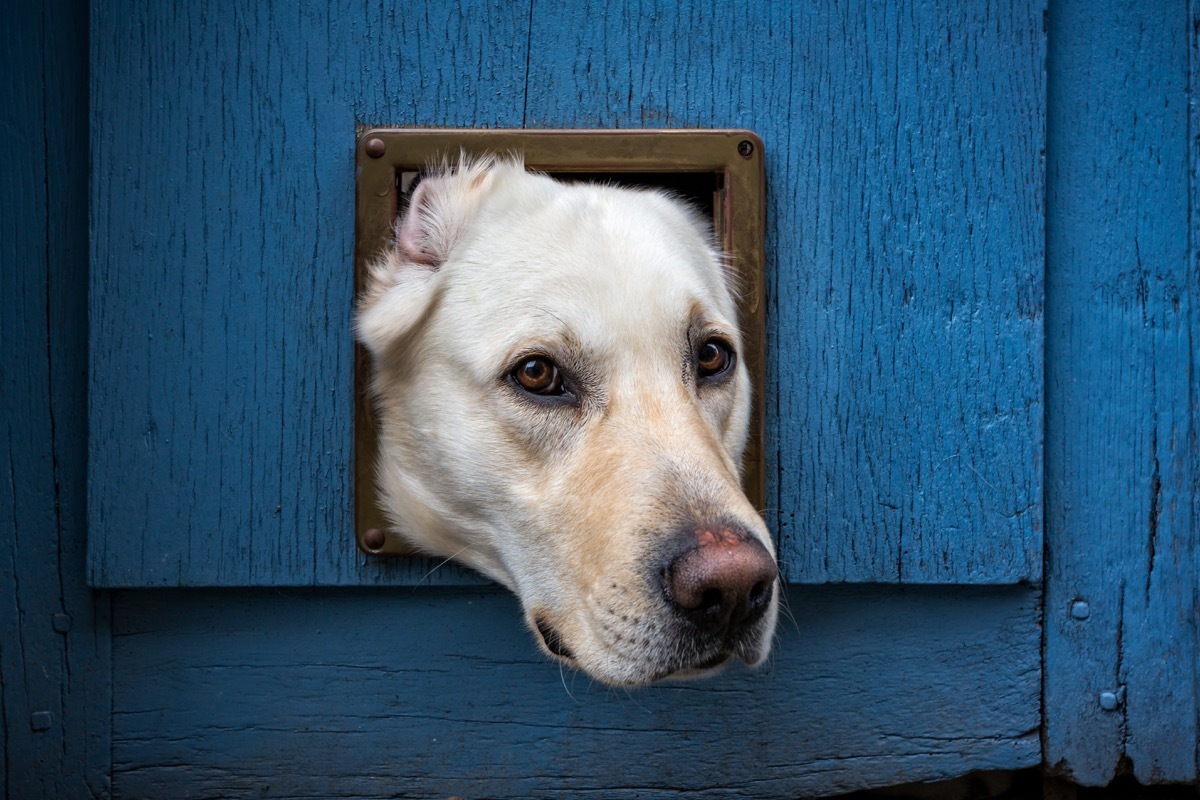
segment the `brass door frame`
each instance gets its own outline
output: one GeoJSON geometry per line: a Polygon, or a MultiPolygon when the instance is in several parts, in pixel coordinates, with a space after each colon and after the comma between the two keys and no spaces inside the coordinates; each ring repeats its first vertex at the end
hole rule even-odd
{"type": "MultiPolygon", "coordinates": [[[[361,293],[366,266],[389,245],[401,203],[400,176],[465,155],[520,154],[529,170],[560,174],[614,177],[642,174],[712,173],[716,178],[712,204],[717,240],[739,275],[738,309],[743,338],[743,357],[750,374],[753,389],[750,434],[743,461],[743,486],[750,500],[761,512],[765,501],[763,431],[765,363],[764,272],[765,185],[762,142],[754,133],[742,130],[553,130],[397,129],[372,128],[361,131],[356,148],[355,296],[361,293]]],[[[363,347],[356,344],[355,457],[356,540],[365,553],[395,555],[412,554],[411,548],[388,529],[378,505],[374,471],[377,448],[376,424],[366,388],[369,384],[370,360],[363,347]]]]}

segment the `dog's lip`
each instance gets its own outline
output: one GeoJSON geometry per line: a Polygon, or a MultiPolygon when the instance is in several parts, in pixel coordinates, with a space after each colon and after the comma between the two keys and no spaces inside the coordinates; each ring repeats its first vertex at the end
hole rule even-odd
{"type": "MultiPolygon", "coordinates": [[[[712,654],[691,663],[683,662],[663,670],[649,678],[649,682],[674,678],[685,679],[701,677],[730,663],[736,659],[748,665],[753,666],[764,661],[765,655],[758,652],[757,633],[746,636],[731,636],[718,644],[712,654]]],[[[755,632],[759,631],[759,625],[754,625],[755,632]]]]}
{"type": "Polygon", "coordinates": [[[723,649],[706,660],[692,667],[692,669],[702,670],[706,670],[714,668],[724,663],[729,660],[732,654],[730,650],[723,649]]]}
{"type": "Polygon", "coordinates": [[[715,670],[725,665],[730,661],[733,654],[729,651],[722,651],[700,663],[669,668],[649,677],[646,683],[653,683],[663,680],[687,680],[702,677],[715,670]]]}

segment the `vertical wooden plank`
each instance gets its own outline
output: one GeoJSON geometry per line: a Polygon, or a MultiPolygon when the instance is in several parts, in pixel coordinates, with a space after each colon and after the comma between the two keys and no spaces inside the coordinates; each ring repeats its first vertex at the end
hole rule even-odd
{"type": "Polygon", "coordinates": [[[781,217],[775,355],[780,373],[780,531],[793,555],[791,575],[804,580],[971,582],[1039,579],[1041,559],[1042,165],[1044,110],[1042,4],[917,3],[839,7],[824,16],[806,18],[797,32],[797,79],[812,82],[792,100],[794,125],[785,134],[792,163],[790,180],[770,183],[776,193],[791,193],[791,215],[781,217]]]}
{"type": "Polygon", "coordinates": [[[1190,438],[1192,453],[1191,529],[1193,538],[1190,569],[1184,562],[1182,569],[1193,576],[1191,613],[1193,643],[1192,693],[1195,710],[1194,738],[1195,742],[1193,780],[1200,783],[1200,103],[1196,102],[1200,94],[1200,1],[1189,0],[1188,81],[1189,96],[1188,113],[1189,171],[1188,257],[1191,279],[1193,308],[1189,344],[1190,362],[1187,373],[1191,376],[1188,400],[1192,415],[1190,438]]]}
{"type": "Polygon", "coordinates": [[[344,231],[352,224],[351,208],[323,204],[335,184],[353,178],[333,154],[349,154],[352,123],[346,104],[332,105],[322,20],[307,12],[261,4],[176,7],[159,4],[97,3],[93,5],[93,180],[91,464],[93,575],[111,583],[132,572],[149,583],[210,583],[282,573],[312,580],[317,539],[346,521],[348,426],[336,403],[349,393],[349,280],[338,266],[351,250],[344,231]]]}
{"type": "Polygon", "coordinates": [[[6,153],[0,165],[0,309],[0,408],[4,409],[0,456],[0,755],[0,793],[11,798],[107,797],[110,759],[111,682],[107,595],[93,595],[84,584],[86,535],[87,175],[87,12],[80,2],[58,1],[11,8],[0,31],[0,129],[4,130],[6,153]]]}
{"type": "Polygon", "coordinates": [[[1047,247],[1047,445],[1048,569],[1046,595],[1045,758],[1050,767],[1085,784],[1105,784],[1116,774],[1131,773],[1144,782],[1197,781],[1197,634],[1198,496],[1200,492],[1196,352],[1200,323],[1195,310],[1200,283],[1195,251],[1194,186],[1196,147],[1188,96],[1194,85],[1195,12],[1186,3],[1084,2],[1057,0],[1051,5],[1047,247]]]}

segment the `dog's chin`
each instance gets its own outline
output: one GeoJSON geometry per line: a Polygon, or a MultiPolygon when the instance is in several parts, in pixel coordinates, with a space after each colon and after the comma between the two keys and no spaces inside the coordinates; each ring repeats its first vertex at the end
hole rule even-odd
{"type": "Polygon", "coordinates": [[[640,658],[606,650],[584,652],[577,656],[556,633],[549,633],[544,629],[539,629],[541,650],[553,660],[563,665],[582,672],[599,682],[612,687],[635,687],[661,683],[686,682],[711,677],[723,671],[736,661],[752,668],[764,662],[768,655],[773,625],[763,625],[756,630],[744,632],[735,643],[706,648],[697,654],[696,643],[684,639],[674,645],[648,651],[640,658]]]}
{"type": "Polygon", "coordinates": [[[615,688],[629,688],[642,687],[657,684],[682,683],[711,677],[723,671],[732,662],[736,660],[732,655],[723,654],[702,665],[682,667],[677,669],[665,668],[655,665],[621,664],[623,665],[585,666],[575,659],[549,654],[553,660],[565,666],[582,672],[600,683],[615,688]]]}

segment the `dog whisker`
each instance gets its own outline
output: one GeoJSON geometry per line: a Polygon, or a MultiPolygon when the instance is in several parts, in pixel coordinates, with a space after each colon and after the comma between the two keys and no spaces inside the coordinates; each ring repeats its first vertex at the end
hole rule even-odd
{"type": "Polygon", "coordinates": [[[783,590],[782,585],[778,584],[777,593],[779,597],[778,605],[780,612],[791,624],[798,635],[800,631],[798,623],[790,607],[790,599],[787,592],[783,590]]]}
{"type": "Polygon", "coordinates": [[[414,590],[424,582],[435,572],[457,557],[471,548],[471,545],[466,545],[434,566],[426,573],[422,577],[414,586],[414,590]]]}
{"type": "MultiPolygon", "coordinates": [[[[564,667],[563,663],[559,663],[560,682],[566,693],[573,701],[577,703],[579,702],[567,685],[563,671],[564,667]]],[[[574,680],[573,676],[572,683],[574,680]]]]}

